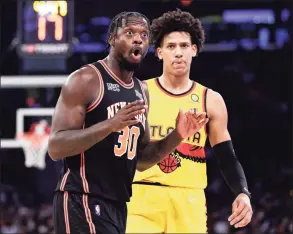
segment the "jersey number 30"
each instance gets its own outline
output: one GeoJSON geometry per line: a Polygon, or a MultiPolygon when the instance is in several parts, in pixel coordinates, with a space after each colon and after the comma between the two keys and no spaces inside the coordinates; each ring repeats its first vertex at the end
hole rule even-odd
{"type": "Polygon", "coordinates": [[[120,131],[122,133],[119,135],[118,142],[120,144],[116,144],[114,148],[114,152],[115,156],[120,157],[124,155],[127,151],[127,157],[130,161],[131,160],[136,156],[137,146],[137,141],[140,134],[140,128],[135,126],[131,126],[133,127],[127,127],[120,131]]]}

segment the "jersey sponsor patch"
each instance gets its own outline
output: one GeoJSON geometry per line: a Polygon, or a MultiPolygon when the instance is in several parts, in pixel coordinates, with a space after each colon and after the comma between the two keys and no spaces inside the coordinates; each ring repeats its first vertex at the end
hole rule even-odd
{"type": "Polygon", "coordinates": [[[109,91],[120,92],[120,86],[117,84],[107,83],[107,87],[109,91]]]}

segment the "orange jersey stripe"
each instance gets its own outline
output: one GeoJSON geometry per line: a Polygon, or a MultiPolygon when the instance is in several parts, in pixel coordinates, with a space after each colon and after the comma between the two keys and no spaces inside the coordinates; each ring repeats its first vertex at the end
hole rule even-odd
{"type": "Polygon", "coordinates": [[[88,111],[86,112],[91,112],[93,110],[99,105],[103,98],[104,94],[104,87],[103,85],[100,93],[100,95],[93,104],[93,106],[92,106],[86,110],[88,111]]]}
{"type": "Polygon", "coordinates": [[[83,195],[82,197],[84,209],[86,217],[86,219],[89,225],[90,232],[91,234],[96,233],[95,227],[92,221],[90,210],[88,206],[88,202],[87,201],[88,197],[87,195],[83,195]]]}
{"type": "Polygon", "coordinates": [[[93,233],[96,233],[95,225],[93,223],[90,208],[89,210],[88,200],[88,196],[86,195],[85,197],[86,207],[88,211],[89,216],[89,220],[91,224],[93,231],[93,233]]]}
{"type": "Polygon", "coordinates": [[[98,61],[100,62],[100,63],[111,76],[112,78],[122,86],[125,88],[129,89],[134,87],[134,83],[133,79],[132,79],[130,84],[127,84],[125,83],[114,74],[108,66],[103,60],[98,61]]]}
{"type": "Polygon", "coordinates": [[[89,112],[96,108],[98,106],[102,99],[104,95],[104,84],[101,73],[99,71],[96,67],[90,64],[87,65],[91,67],[96,71],[97,75],[98,73],[99,83],[100,88],[99,90],[99,94],[97,98],[91,103],[87,109],[87,112],[89,112]]]}
{"type": "Polygon", "coordinates": [[[64,212],[64,216],[66,229],[66,233],[69,234],[70,234],[70,226],[69,222],[68,209],[68,192],[66,192],[68,191],[64,192],[64,199],[63,204],[64,212]]]}
{"type": "Polygon", "coordinates": [[[64,191],[64,189],[69,173],[70,173],[70,169],[68,168],[67,172],[65,173],[61,182],[60,189],[62,191],[64,191]]]}
{"type": "Polygon", "coordinates": [[[86,181],[85,170],[85,157],[84,153],[81,153],[81,159],[80,174],[82,180],[83,188],[85,193],[89,193],[89,189],[87,179],[86,181]]]}
{"type": "MultiPolygon", "coordinates": [[[[207,115],[206,104],[206,100],[207,88],[205,87],[202,93],[202,109],[207,115]]],[[[207,132],[207,125],[208,124],[204,125],[204,129],[207,136],[208,135],[207,132]]]]}
{"type": "MultiPolygon", "coordinates": [[[[89,193],[89,188],[88,183],[86,178],[85,169],[85,157],[84,153],[85,152],[81,153],[80,158],[81,158],[80,165],[80,174],[83,186],[84,191],[85,193],[89,193]]],[[[85,127],[85,122],[83,125],[83,130],[85,127]]]]}

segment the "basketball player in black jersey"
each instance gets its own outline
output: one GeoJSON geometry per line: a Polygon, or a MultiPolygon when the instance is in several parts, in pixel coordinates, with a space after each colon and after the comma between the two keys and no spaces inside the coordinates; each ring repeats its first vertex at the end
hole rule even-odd
{"type": "Polygon", "coordinates": [[[124,233],[125,229],[127,213],[126,205],[132,194],[131,186],[136,168],[137,160],[140,161],[141,170],[157,163],[174,150],[181,141],[197,132],[208,120],[205,113],[195,113],[191,111],[184,113],[180,110],[176,122],[176,128],[161,141],[150,142],[149,130],[146,116],[148,99],[148,93],[146,87],[137,79],[133,77],[133,72],[139,65],[146,54],[149,46],[149,20],[143,15],[136,12],[123,12],[114,18],[109,29],[109,39],[110,51],[108,57],[92,64],[87,65],[71,74],[64,85],[57,103],[53,119],[48,151],[53,160],[63,160],[64,164],[54,198],[54,224],[56,233],[124,233]]]}

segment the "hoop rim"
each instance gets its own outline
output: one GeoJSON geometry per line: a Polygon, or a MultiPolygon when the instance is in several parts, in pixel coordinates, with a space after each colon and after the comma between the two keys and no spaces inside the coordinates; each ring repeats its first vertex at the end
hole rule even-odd
{"type": "MultiPolygon", "coordinates": [[[[29,147],[33,147],[35,146],[39,148],[41,148],[42,145],[46,139],[48,139],[50,134],[45,132],[46,133],[40,134],[40,135],[33,132],[25,132],[17,134],[16,139],[16,140],[20,142],[20,143],[29,142],[31,143],[31,146],[29,147]]],[[[22,143],[23,147],[25,147],[24,144],[23,145],[22,143]]]]}

